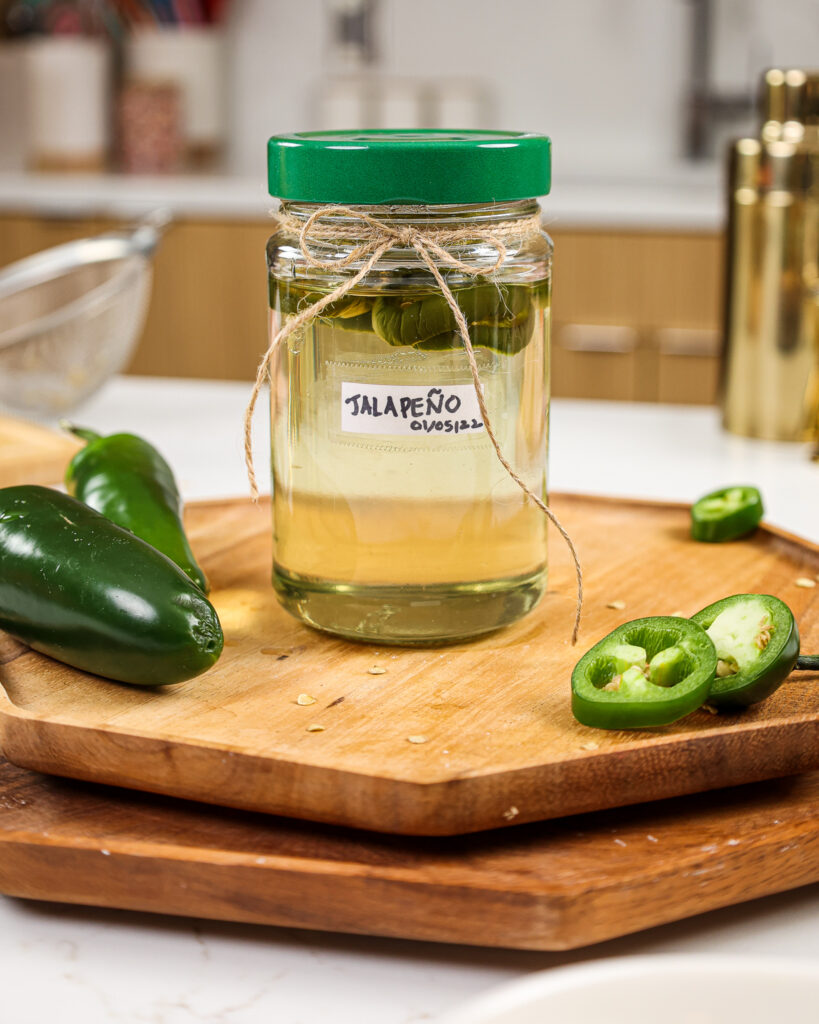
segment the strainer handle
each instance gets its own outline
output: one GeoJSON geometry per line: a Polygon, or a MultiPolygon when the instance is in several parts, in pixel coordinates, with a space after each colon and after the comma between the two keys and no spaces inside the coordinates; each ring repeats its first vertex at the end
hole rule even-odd
{"type": "Polygon", "coordinates": [[[131,243],[135,251],[147,258],[151,258],[165,230],[173,219],[170,209],[166,207],[161,207],[153,210],[140,219],[134,228],[131,237],[131,243]]]}

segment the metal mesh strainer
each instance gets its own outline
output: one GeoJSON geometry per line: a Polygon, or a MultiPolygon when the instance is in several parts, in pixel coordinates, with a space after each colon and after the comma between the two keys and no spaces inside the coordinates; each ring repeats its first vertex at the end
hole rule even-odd
{"type": "Polygon", "coordinates": [[[129,231],[108,233],[51,248],[0,270],[0,403],[47,417],[60,416],[82,402],[128,362],[145,320],[152,284],[152,256],[168,217],[156,213],[129,231]]]}

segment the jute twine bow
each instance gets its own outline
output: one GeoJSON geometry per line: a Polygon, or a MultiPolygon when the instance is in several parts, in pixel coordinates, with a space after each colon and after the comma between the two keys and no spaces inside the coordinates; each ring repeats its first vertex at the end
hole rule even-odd
{"type": "Polygon", "coordinates": [[[413,248],[431,273],[453,314],[468,359],[477,400],[486,431],[499,461],[509,476],[548,518],[566,543],[574,563],[577,585],[576,611],[571,644],[577,642],[583,601],[583,581],[580,561],[573,541],[557,517],[544,500],[532,491],[506,458],[492,427],[466,319],[439,268],[440,263],[471,277],[488,277],[500,269],[508,254],[504,239],[535,233],[540,230],[539,216],[530,216],[487,227],[420,229],[413,225],[390,224],[350,207],[334,205],[318,208],[305,222],[289,215],[279,216],[279,223],[298,234],[301,252],[308,265],[323,270],[334,272],[364,260],[360,268],[333,290],[288,319],[274,336],[260,363],[244,421],[244,441],[245,461],[253,501],[258,500],[258,488],[252,453],[252,420],[257,401],[267,379],[272,355],[288,337],[358,285],[390,248],[413,248]],[[498,252],[495,262],[482,268],[466,263],[455,256],[446,246],[475,241],[485,242],[498,252]],[[345,255],[330,259],[319,258],[311,249],[311,242],[333,243],[351,239],[359,243],[345,255]],[[357,226],[332,224],[332,220],[341,217],[358,221],[357,226]]]}

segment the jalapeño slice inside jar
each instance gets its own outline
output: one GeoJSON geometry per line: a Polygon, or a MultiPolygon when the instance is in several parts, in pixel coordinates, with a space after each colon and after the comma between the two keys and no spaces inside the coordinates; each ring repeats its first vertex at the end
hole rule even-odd
{"type": "Polygon", "coordinates": [[[693,616],[692,620],[705,629],[716,649],[718,661],[716,675],[707,703],[717,708],[740,709],[763,700],[772,694],[795,668],[800,651],[800,639],[793,613],[783,601],[770,595],[754,594],[740,594],[723,599],[708,606],[693,616]]]}
{"type": "Polygon", "coordinates": [[[699,708],[708,698],[717,667],[717,654],[712,640],[697,623],[680,617],[658,616],[634,620],[620,626],[590,649],[578,662],[572,674],[572,710],[576,719],[585,725],[607,729],[633,729],[669,724],[699,708]]]}
{"type": "MultiPolygon", "coordinates": [[[[460,350],[463,345],[452,311],[441,292],[415,292],[407,287],[402,295],[396,286],[393,291],[377,298],[351,293],[325,307],[316,319],[335,328],[373,333],[387,345],[396,348],[412,348],[418,351],[460,350]]],[[[543,304],[543,289],[539,295],[532,286],[484,282],[454,290],[453,294],[467,322],[473,347],[492,350],[500,354],[515,355],[529,344],[536,326],[535,306],[543,304]]],[[[288,315],[296,314],[321,299],[322,293],[288,281],[278,282],[271,278],[269,289],[271,306],[288,315]]]]}
{"type": "Polygon", "coordinates": [[[696,540],[706,542],[720,542],[734,540],[751,533],[759,524],[762,518],[764,509],[759,489],[752,486],[735,486],[714,491],[700,498],[691,508],[691,536],[696,540]]]}

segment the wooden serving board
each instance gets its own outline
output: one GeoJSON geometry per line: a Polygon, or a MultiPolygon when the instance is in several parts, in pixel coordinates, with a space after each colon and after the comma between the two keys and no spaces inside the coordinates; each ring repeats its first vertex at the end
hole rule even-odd
{"type": "Polygon", "coordinates": [[[466,837],[424,839],[378,835],[225,809],[32,774],[0,760],[0,891],[13,896],[226,920],[521,949],[560,950],[582,946],[819,880],[819,773],[466,837]]]}
{"type": "Polygon", "coordinates": [[[62,481],[68,462],[81,445],[73,439],[60,435],[53,431],[29,422],[0,415],[0,487],[22,484],[53,484],[62,481]]]}
{"type": "Polygon", "coordinates": [[[553,543],[552,588],[538,610],[513,627],[474,643],[439,649],[381,649],[348,643],[310,631],[280,609],[271,590],[269,509],[238,500],[201,504],[188,510],[191,539],[210,577],[228,646],[212,672],[180,686],[153,691],[121,686],[72,670],[6,639],[0,643],[0,745],[9,761],[36,770],[231,806],[395,833],[437,835],[457,834],[641,802],[819,768],[819,688],[816,675],[796,675],[769,700],[741,715],[712,716],[703,710],[672,726],[645,732],[603,732],[578,725],[570,713],[569,674],[580,653],[622,621],[650,614],[691,613],[727,593],[749,591],[777,593],[791,605],[801,625],[805,651],[819,651],[819,588],[802,589],[794,581],[819,574],[819,548],[766,527],[744,543],[702,546],[687,536],[688,510],[681,506],[561,496],[554,507],[575,537],[586,571],[586,609],[580,647],[573,650],[568,640],[573,610],[572,574],[561,546],[553,543]],[[301,693],[316,698],[308,707],[296,702],[301,693]],[[627,602],[624,611],[606,606],[617,599],[627,602]]]}

